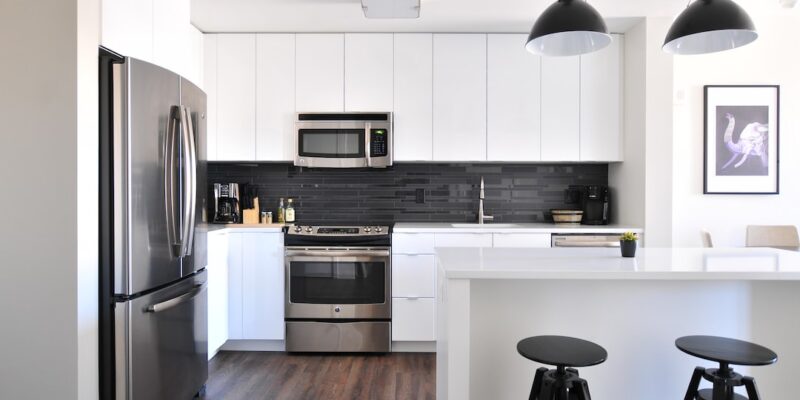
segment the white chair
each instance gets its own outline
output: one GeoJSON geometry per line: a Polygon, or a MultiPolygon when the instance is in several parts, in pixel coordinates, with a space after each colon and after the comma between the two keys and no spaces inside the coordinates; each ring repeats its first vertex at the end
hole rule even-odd
{"type": "Polygon", "coordinates": [[[704,248],[712,248],[714,247],[712,237],[709,231],[705,230],[701,230],[701,238],[703,245],[704,248]]]}
{"type": "Polygon", "coordinates": [[[746,247],[800,247],[800,237],[798,234],[798,229],[794,226],[766,226],[752,225],[747,227],[746,247]]]}

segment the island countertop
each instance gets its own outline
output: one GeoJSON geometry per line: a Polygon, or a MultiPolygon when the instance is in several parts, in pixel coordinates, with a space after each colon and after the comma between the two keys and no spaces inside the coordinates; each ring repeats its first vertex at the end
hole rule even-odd
{"type": "Polygon", "coordinates": [[[439,248],[437,252],[437,263],[441,274],[448,279],[537,279],[614,280],[755,280],[800,281],[800,252],[766,248],[639,248],[635,258],[621,258],[619,249],[595,249],[555,248],[533,249],[497,248],[439,248]]]}

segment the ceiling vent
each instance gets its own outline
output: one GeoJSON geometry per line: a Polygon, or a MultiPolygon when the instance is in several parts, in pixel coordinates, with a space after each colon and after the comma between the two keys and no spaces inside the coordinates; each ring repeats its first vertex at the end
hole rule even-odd
{"type": "Polygon", "coordinates": [[[409,19],[419,18],[420,14],[420,0],[361,0],[362,8],[366,18],[395,18],[400,19],[404,18],[409,19]]]}

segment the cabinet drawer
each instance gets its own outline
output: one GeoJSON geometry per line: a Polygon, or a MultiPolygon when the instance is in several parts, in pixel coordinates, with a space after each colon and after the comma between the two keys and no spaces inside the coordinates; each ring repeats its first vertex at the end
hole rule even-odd
{"type": "Polygon", "coordinates": [[[392,341],[435,341],[435,316],[434,312],[435,308],[435,300],[430,298],[411,299],[399,298],[394,298],[392,302],[392,341]]]}
{"type": "Polygon", "coordinates": [[[551,247],[551,234],[534,234],[512,233],[495,233],[493,236],[493,247],[498,248],[547,248],[551,247]]]}
{"type": "Polygon", "coordinates": [[[485,247],[489,248],[492,247],[492,233],[483,234],[485,233],[457,233],[449,234],[451,233],[443,234],[435,234],[435,247],[485,247]]]}
{"type": "Polygon", "coordinates": [[[394,255],[392,259],[392,297],[435,297],[435,263],[433,255],[394,255]]]}
{"type": "Polygon", "coordinates": [[[396,254],[434,254],[434,234],[401,233],[397,233],[392,235],[392,251],[396,254]]]}

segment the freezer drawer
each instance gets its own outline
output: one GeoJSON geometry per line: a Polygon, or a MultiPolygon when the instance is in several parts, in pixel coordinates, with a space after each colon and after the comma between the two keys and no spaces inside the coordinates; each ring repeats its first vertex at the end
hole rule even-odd
{"type": "Polygon", "coordinates": [[[116,326],[116,400],[159,400],[190,399],[200,390],[207,380],[207,293],[206,286],[207,272],[203,270],[197,274],[157,291],[126,302],[117,303],[115,312],[116,326]]]}

